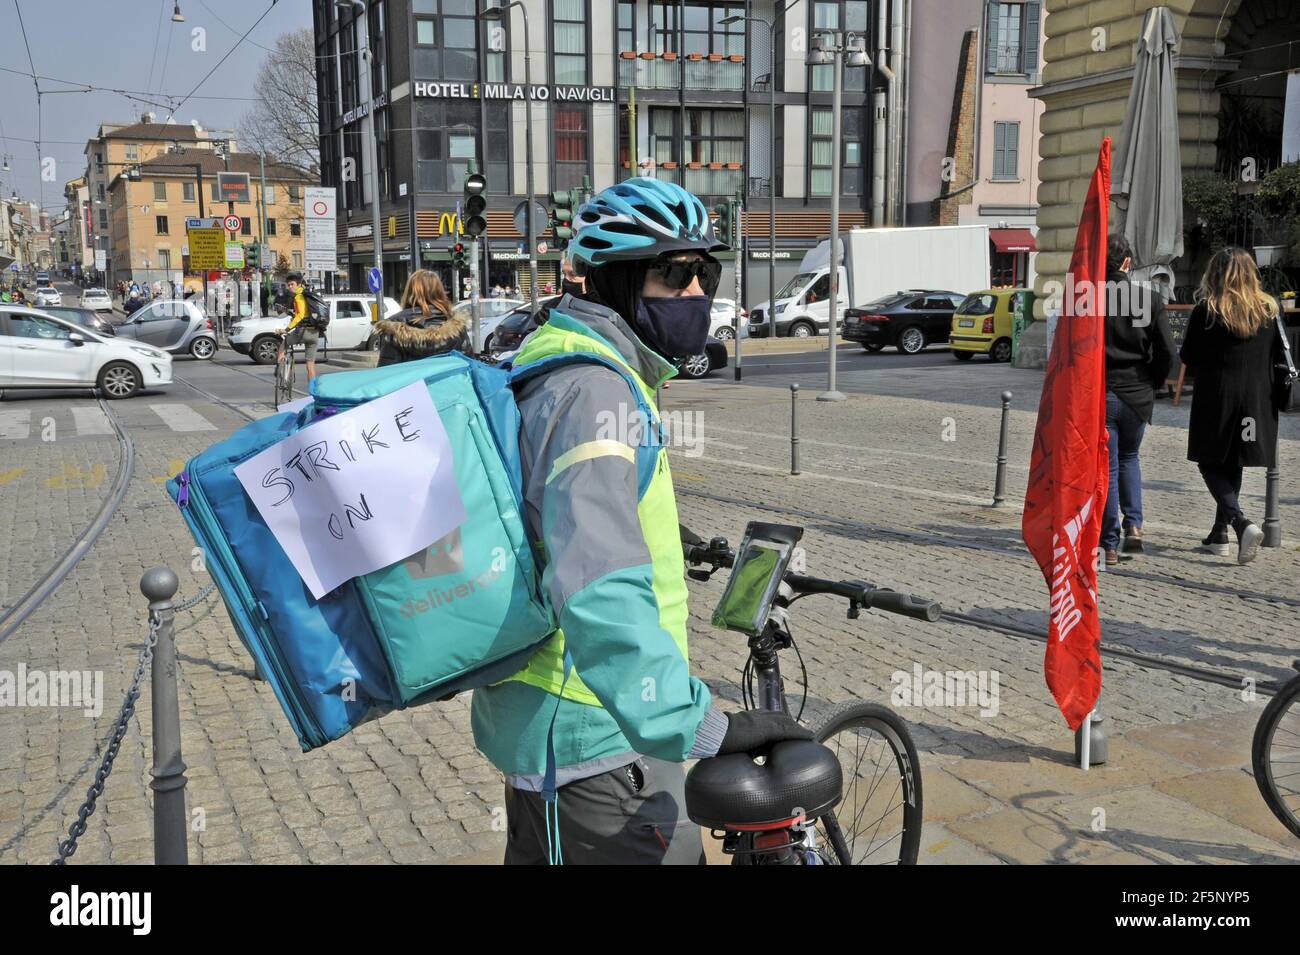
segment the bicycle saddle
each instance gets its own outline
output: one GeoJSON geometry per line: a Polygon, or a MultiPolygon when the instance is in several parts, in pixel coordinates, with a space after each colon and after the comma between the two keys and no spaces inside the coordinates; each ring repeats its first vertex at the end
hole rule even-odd
{"type": "Polygon", "coordinates": [[[743,752],[701,760],[691,770],[686,779],[685,790],[688,817],[697,824],[714,829],[759,829],[778,826],[801,816],[811,819],[823,814],[839,802],[842,794],[842,774],[838,759],[825,745],[808,740],[788,740],[774,744],[762,765],[743,752]]]}

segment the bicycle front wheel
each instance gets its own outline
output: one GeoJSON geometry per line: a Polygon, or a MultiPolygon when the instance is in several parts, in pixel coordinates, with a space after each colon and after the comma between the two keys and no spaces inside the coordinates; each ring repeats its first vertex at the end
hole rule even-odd
{"type": "Polygon", "coordinates": [[[1262,796],[1272,812],[1295,836],[1300,837],[1300,675],[1285,685],[1266,707],[1257,725],[1252,746],[1252,763],[1255,780],[1262,796]]]}
{"type": "Polygon", "coordinates": [[[275,374],[275,385],[274,404],[277,411],[282,404],[292,401],[293,394],[294,368],[292,352],[287,352],[285,358],[277,363],[275,374]]]}
{"type": "Polygon", "coordinates": [[[919,759],[906,723],[892,711],[878,704],[851,702],[837,707],[814,730],[816,740],[831,748],[839,760],[843,775],[843,797],[832,813],[843,838],[839,846],[825,817],[817,821],[819,841],[827,850],[827,862],[845,864],[916,864],[919,849],[922,824],[922,791],[919,759]]]}

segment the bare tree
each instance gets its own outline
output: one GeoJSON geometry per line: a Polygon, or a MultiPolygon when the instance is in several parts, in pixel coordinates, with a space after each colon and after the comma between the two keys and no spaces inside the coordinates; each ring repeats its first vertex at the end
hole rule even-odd
{"type": "Polygon", "coordinates": [[[314,181],[319,179],[319,119],[314,41],[312,29],[303,29],[281,35],[276,41],[274,53],[268,56],[259,69],[254,88],[259,101],[241,120],[238,132],[245,149],[264,152],[270,158],[302,172],[314,181]]]}

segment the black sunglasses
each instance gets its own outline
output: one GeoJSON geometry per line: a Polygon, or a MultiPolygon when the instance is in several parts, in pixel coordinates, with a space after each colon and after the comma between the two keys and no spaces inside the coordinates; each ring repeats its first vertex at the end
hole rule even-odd
{"type": "Polygon", "coordinates": [[[720,283],[722,264],[711,257],[706,256],[698,259],[679,259],[663,258],[656,261],[650,269],[660,276],[665,285],[675,290],[685,290],[697,277],[705,294],[711,298],[715,294],[720,283]]]}

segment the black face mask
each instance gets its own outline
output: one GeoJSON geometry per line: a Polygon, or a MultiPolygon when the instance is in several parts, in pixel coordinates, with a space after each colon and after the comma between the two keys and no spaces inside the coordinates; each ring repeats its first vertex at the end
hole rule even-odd
{"type": "Polygon", "coordinates": [[[584,284],[580,282],[576,282],[565,279],[561,283],[561,288],[562,294],[568,294],[578,298],[584,297],[584,284]]]}
{"type": "Polygon", "coordinates": [[[711,301],[707,295],[694,296],[656,297],[642,298],[637,310],[638,331],[650,347],[668,359],[683,359],[703,353],[710,325],[711,301]]]}

